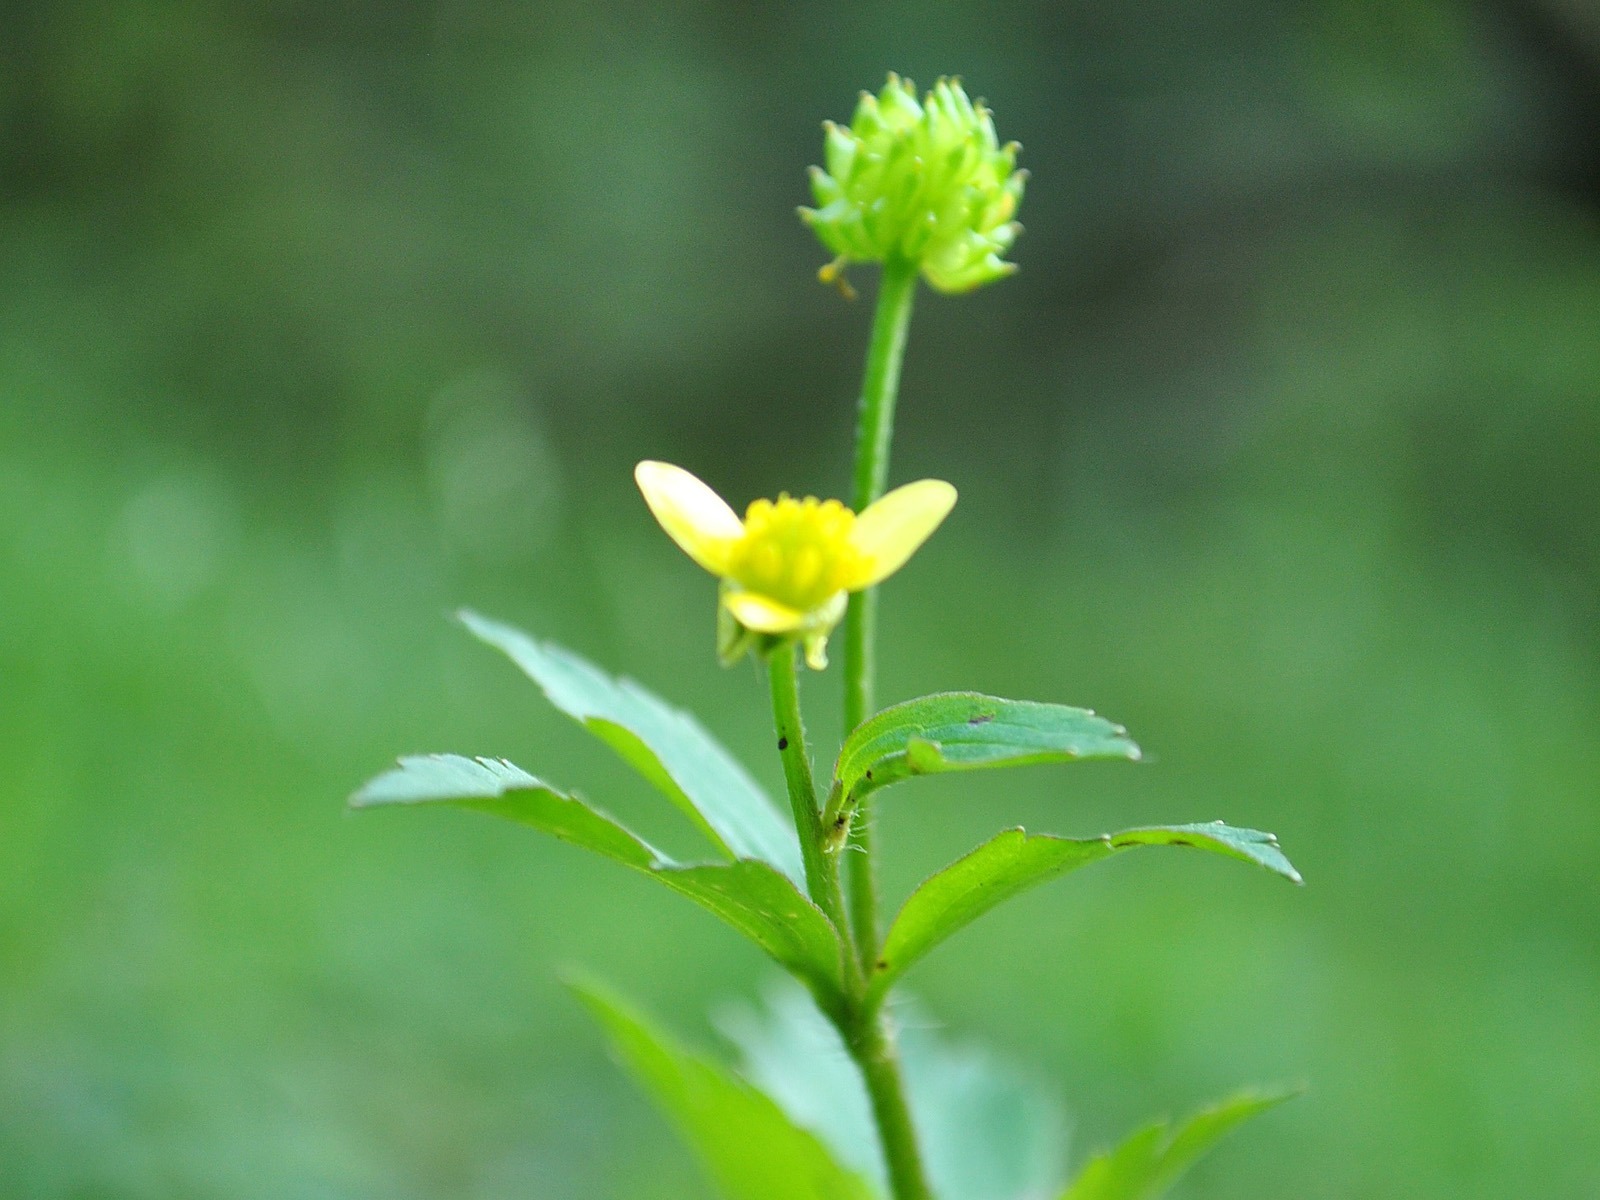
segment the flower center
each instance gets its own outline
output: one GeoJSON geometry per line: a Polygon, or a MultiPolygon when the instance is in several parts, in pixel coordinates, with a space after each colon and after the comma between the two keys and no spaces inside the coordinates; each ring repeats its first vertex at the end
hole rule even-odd
{"type": "Polygon", "coordinates": [[[841,591],[855,572],[859,555],[849,540],[856,514],[836,500],[819,501],[815,496],[797,500],[783,493],[776,501],[756,500],[748,506],[742,538],[733,546],[730,576],[746,589],[801,612],[812,612],[841,591]]]}

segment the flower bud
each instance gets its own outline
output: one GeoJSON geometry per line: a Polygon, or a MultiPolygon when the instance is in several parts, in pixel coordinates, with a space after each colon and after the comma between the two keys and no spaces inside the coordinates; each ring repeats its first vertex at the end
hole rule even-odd
{"type": "Polygon", "coordinates": [[[848,263],[897,259],[916,263],[929,284],[942,292],[964,292],[1014,272],[1016,265],[1002,260],[1021,228],[1013,219],[1022,196],[1026,172],[1015,170],[1017,143],[998,144],[989,109],[968,99],[958,80],[941,79],[919,104],[913,83],[892,74],[878,96],[863,92],[849,128],[825,122],[824,168],[811,168],[811,185],[817,207],[800,209],[802,217],[836,258],[821,274],[832,281],[848,263]]]}

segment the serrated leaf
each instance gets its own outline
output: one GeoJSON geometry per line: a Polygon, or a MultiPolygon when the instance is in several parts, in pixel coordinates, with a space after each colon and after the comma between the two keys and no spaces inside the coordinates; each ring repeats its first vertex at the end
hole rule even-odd
{"type": "Polygon", "coordinates": [[[765,863],[747,859],[715,864],[679,864],[647,843],[609,816],[575,796],[565,794],[504,760],[437,755],[403,758],[397,768],[372,780],[351,798],[352,806],[439,803],[486,812],[532,827],[635,869],[695,901],[749,938],[827,998],[837,997],[841,986],[839,940],[828,918],[784,876],[765,863]]]}
{"type": "Polygon", "coordinates": [[[1158,1200],[1202,1157],[1236,1126],[1298,1094],[1298,1089],[1269,1092],[1244,1092],[1187,1118],[1174,1129],[1168,1121],[1158,1121],[1133,1133],[1118,1148],[1093,1157],[1059,1200],[1158,1200]]]}
{"type": "MultiPolygon", "coordinates": [[[[900,1050],[911,1107],[930,1183],[941,1197],[981,1197],[985,1200],[1038,1200],[1061,1187],[1065,1121],[1053,1096],[977,1047],[950,1044],[918,1010],[899,1002],[900,1050]]],[[[838,1159],[887,1190],[886,1175],[865,1087],[837,1032],[799,988],[778,980],[759,1009],[741,1007],[723,1015],[717,1024],[740,1049],[742,1072],[776,1100],[797,1124],[820,1136],[838,1159]]]]}
{"type": "Polygon", "coordinates": [[[1217,823],[1135,828],[1097,838],[1077,839],[1048,835],[1030,835],[1020,828],[1005,831],[923,882],[909,897],[892,924],[875,968],[871,990],[880,996],[905,969],[946,938],[1007,899],[1031,887],[1124,850],[1145,846],[1169,845],[1199,849],[1255,863],[1299,884],[1301,877],[1280,850],[1272,834],[1217,823]]]}
{"type": "Polygon", "coordinates": [[[714,1061],[688,1051],[620,1000],[591,984],[573,984],[574,989],[606,1029],[617,1056],[671,1118],[698,1153],[728,1200],[877,1200],[876,1194],[862,1177],[837,1164],[817,1137],[794,1124],[773,1100],[714,1061]]]}
{"type": "Polygon", "coordinates": [[[747,771],[689,714],[670,706],[633,680],[611,677],[576,654],[548,642],[541,642],[513,627],[465,610],[458,615],[470,633],[501,651],[538,684],[552,704],[596,734],[694,821],[719,849],[734,858],[765,860],[795,882],[804,884],[804,869],[798,841],[791,825],[747,771]]]}
{"type": "Polygon", "coordinates": [[[913,775],[1101,758],[1139,759],[1141,751],[1121,727],[1087,710],[1062,705],[1004,699],[970,692],[952,692],[925,696],[884,709],[857,727],[844,742],[834,774],[845,796],[857,799],[875,789],[913,775]]]}

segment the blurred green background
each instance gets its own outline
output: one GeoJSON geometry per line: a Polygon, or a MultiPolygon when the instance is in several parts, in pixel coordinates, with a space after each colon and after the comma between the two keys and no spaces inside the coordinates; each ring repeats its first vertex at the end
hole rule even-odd
{"type": "MultiPolygon", "coordinates": [[[[885,593],[884,696],[956,687],[1091,705],[1128,724],[1156,761],[922,781],[885,799],[888,884],[897,892],[1005,824],[1084,835],[1140,821],[1226,819],[1277,831],[1308,887],[1196,855],[1135,855],[1030,895],[953,941],[911,983],[957,1038],[983,1039],[1061,1092],[1074,1119],[1074,1160],[1151,1114],[1182,1111],[1247,1081],[1310,1080],[1311,1093],[1232,1140],[1186,1184],[1188,1197],[1600,1197],[1600,18],[1582,0],[1100,3],[516,4],[498,0],[8,0],[0,38],[0,1195],[46,1199],[704,1197],[699,1169],[617,1070],[556,974],[580,963],[709,1043],[708,1014],[771,977],[758,954],[693,907],[579,852],[490,821],[443,812],[346,815],[343,797],[405,750],[499,754],[598,801],[674,849],[693,849],[687,826],[444,614],[463,603],[524,625],[691,706],[775,787],[758,676],[712,661],[713,584],[657,532],[628,477],[642,456],[682,462],[738,502],[782,488],[841,494],[870,297],[851,306],[812,279],[824,255],[793,215],[828,118],[886,72],[962,74],[1032,169],[1017,278],[963,299],[924,296],[913,328],[893,477],[945,476],[963,491],[952,521],[885,593]]],[[[838,724],[835,675],[808,681],[819,756],[830,758],[838,724]]]]}

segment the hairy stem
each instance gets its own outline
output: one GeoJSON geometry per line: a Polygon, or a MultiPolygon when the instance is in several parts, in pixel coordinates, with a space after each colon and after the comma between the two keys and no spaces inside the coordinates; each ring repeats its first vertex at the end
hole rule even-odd
{"type": "MultiPolygon", "coordinates": [[[[907,332],[912,312],[919,269],[914,262],[893,259],[884,262],[859,403],[852,507],[859,513],[882,495],[887,478],[897,396],[907,332]]],[[[844,726],[847,734],[874,711],[876,588],[851,595],[844,628],[844,726]]],[[[850,840],[856,850],[849,874],[849,905],[856,942],[864,956],[863,966],[868,972],[878,939],[878,892],[870,802],[864,801],[854,818],[850,840]]]]}
{"type": "Polygon", "coordinates": [[[859,961],[854,950],[841,887],[837,856],[825,852],[823,830],[799,700],[795,646],[785,644],[772,653],[768,666],[776,737],[805,867],[807,887],[812,899],[836,926],[845,949],[847,987],[854,992],[862,987],[859,961]]]}
{"type": "MultiPolygon", "coordinates": [[[[891,259],[883,266],[860,398],[852,504],[858,513],[882,496],[887,479],[897,393],[918,276],[916,263],[891,259]]],[[[841,1023],[841,1031],[867,1085],[895,1200],[931,1200],[888,1017],[867,1000],[864,982],[841,1023]]],[[[851,596],[844,629],[844,725],[847,734],[874,711],[876,590],[870,589],[851,596]]],[[[861,956],[856,979],[870,979],[878,945],[878,902],[872,814],[865,799],[855,814],[851,830],[852,855],[849,876],[849,907],[855,942],[861,956]]]]}
{"type": "Polygon", "coordinates": [[[846,1033],[847,1043],[864,1076],[884,1153],[894,1200],[931,1200],[932,1194],[922,1166],[912,1117],[888,1017],[878,1009],[858,1008],[855,1013],[855,1027],[846,1033]]]}
{"type": "Polygon", "coordinates": [[[826,833],[819,810],[799,700],[795,647],[783,646],[772,654],[768,667],[777,742],[805,865],[808,889],[813,899],[840,931],[846,992],[841,1004],[827,1009],[865,1080],[888,1169],[894,1200],[932,1200],[917,1149],[916,1137],[890,1026],[878,1003],[869,998],[867,980],[852,942],[838,870],[839,855],[826,850],[826,833]]]}

